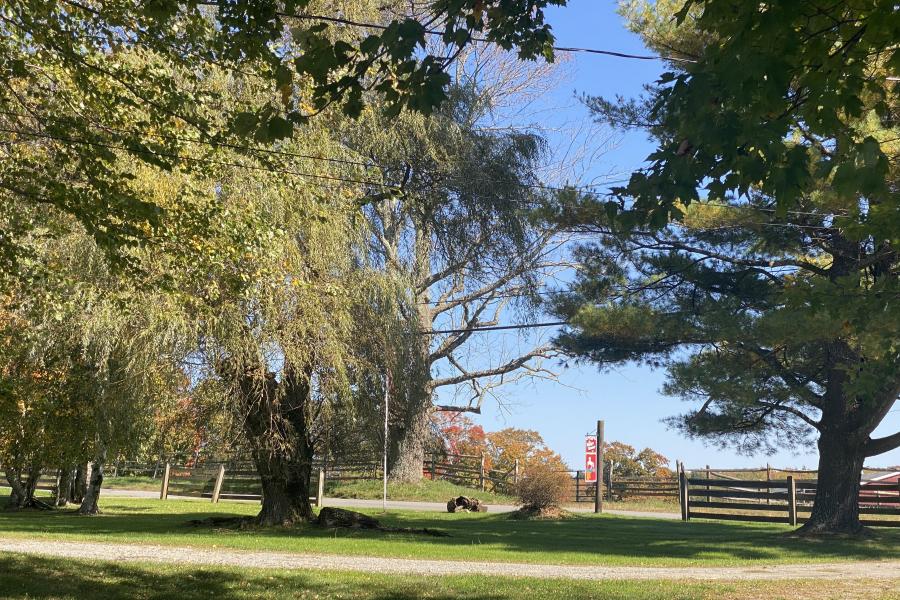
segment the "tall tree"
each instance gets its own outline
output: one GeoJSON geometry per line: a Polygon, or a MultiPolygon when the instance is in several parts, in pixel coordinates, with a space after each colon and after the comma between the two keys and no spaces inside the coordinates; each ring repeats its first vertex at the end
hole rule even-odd
{"type": "Polygon", "coordinates": [[[672,23],[673,2],[637,3],[629,8],[633,26],[649,44],[673,57],[672,67],[642,101],[588,100],[598,119],[650,130],[660,147],[613,200],[588,199],[562,212],[561,220],[599,239],[582,251],[585,269],[572,295],[557,300],[557,310],[574,324],[558,341],[568,351],[603,365],[635,360],[669,369],[666,392],[700,404],[671,422],[688,433],[751,450],[818,439],[820,480],[810,519],[801,531],[811,534],[860,532],[858,496],[863,460],[900,446],[900,432],[880,438],[872,435],[900,395],[900,325],[898,153],[898,36],[900,24],[894,6],[885,2],[838,2],[825,7],[806,1],[758,4],[711,0],[686,3],[672,23]]]}
{"type": "Polygon", "coordinates": [[[371,201],[365,208],[371,232],[370,246],[375,264],[394,280],[404,281],[410,291],[406,319],[416,324],[411,374],[396,401],[392,433],[391,477],[408,481],[419,479],[433,410],[480,412],[482,401],[503,384],[524,376],[553,377],[539,362],[554,353],[548,345],[537,344],[507,357],[494,351],[492,364],[473,366],[466,354],[477,328],[499,325],[517,307],[526,317],[531,314],[537,293],[548,277],[566,268],[562,237],[556,226],[533,219],[531,209],[551,199],[534,175],[543,159],[543,138],[529,131],[497,131],[479,124],[486,108],[474,89],[455,89],[450,103],[430,118],[408,113],[395,120],[371,111],[352,126],[347,144],[370,161],[392,192],[374,188],[371,201]],[[440,387],[468,388],[465,403],[435,406],[435,393],[440,387]]]}

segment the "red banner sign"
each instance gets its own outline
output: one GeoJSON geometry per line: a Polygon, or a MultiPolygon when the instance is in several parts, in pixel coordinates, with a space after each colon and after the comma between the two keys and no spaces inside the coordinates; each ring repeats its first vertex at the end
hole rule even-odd
{"type": "Polygon", "coordinates": [[[585,443],[585,463],[584,480],[587,482],[597,482],[597,440],[596,436],[586,436],[585,443]]]}

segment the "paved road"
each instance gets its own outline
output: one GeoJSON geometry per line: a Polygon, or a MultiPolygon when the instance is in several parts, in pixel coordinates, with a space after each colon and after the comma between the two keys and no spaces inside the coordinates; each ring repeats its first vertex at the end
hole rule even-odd
{"type": "MultiPolygon", "coordinates": [[[[433,511],[442,512],[446,511],[446,504],[437,502],[401,501],[388,500],[386,509],[395,510],[433,511]]],[[[378,509],[383,505],[381,500],[330,498],[324,498],[323,506],[378,509]]],[[[159,492],[151,491],[106,489],[101,492],[102,497],[159,498],[159,492]]],[[[605,510],[605,514],[612,514],[626,516],[665,519],[680,519],[680,515],[676,513],[666,513],[641,511],[605,510]]],[[[515,511],[517,507],[513,505],[491,504],[488,512],[495,513],[503,513],[515,511]]],[[[210,501],[202,498],[170,495],[168,499],[210,501]]],[[[594,511],[592,507],[578,507],[568,509],[574,512],[581,512],[586,513],[594,511]]],[[[258,502],[255,500],[242,502],[258,502]]]]}
{"type": "Polygon", "coordinates": [[[406,559],[358,556],[296,554],[276,552],[255,552],[205,548],[94,542],[0,538],[0,551],[34,555],[122,562],[241,567],[298,570],[338,570],[413,575],[471,575],[597,580],[607,579],[652,580],[699,580],[710,581],[816,579],[835,580],[858,579],[900,580],[900,561],[879,561],[734,567],[682,567],[576,566],[541,564],[406,559]]]}

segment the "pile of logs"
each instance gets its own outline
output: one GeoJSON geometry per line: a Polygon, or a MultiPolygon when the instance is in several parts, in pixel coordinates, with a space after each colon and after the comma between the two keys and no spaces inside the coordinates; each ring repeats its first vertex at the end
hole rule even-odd
{"type": "Polygon", "coordinates": [[[487,512],[487,506],[477,499],[463,496],[450,499],[447,503],[447,510],[449,513],[462,512],[487,512]]]}

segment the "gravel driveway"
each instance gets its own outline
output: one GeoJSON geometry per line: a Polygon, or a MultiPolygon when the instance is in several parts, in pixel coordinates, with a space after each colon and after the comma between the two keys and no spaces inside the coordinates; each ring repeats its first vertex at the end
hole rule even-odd
{"type": "Polygon", "coordinates": [[[404,559],[357,556],[295,554],[132,544],[0,538],[0,551],[55,557],[141,563],[152,563],[301,570],[340,570],[411,575],[467,575],[474,574],[494,576],[597,580],[609,579],[652,580],[724,580],[849,579],[879,579],[900,580],[900,561],[878,561],[734,567],[682,567],[572,566],[536,564],[404,559]]]}

